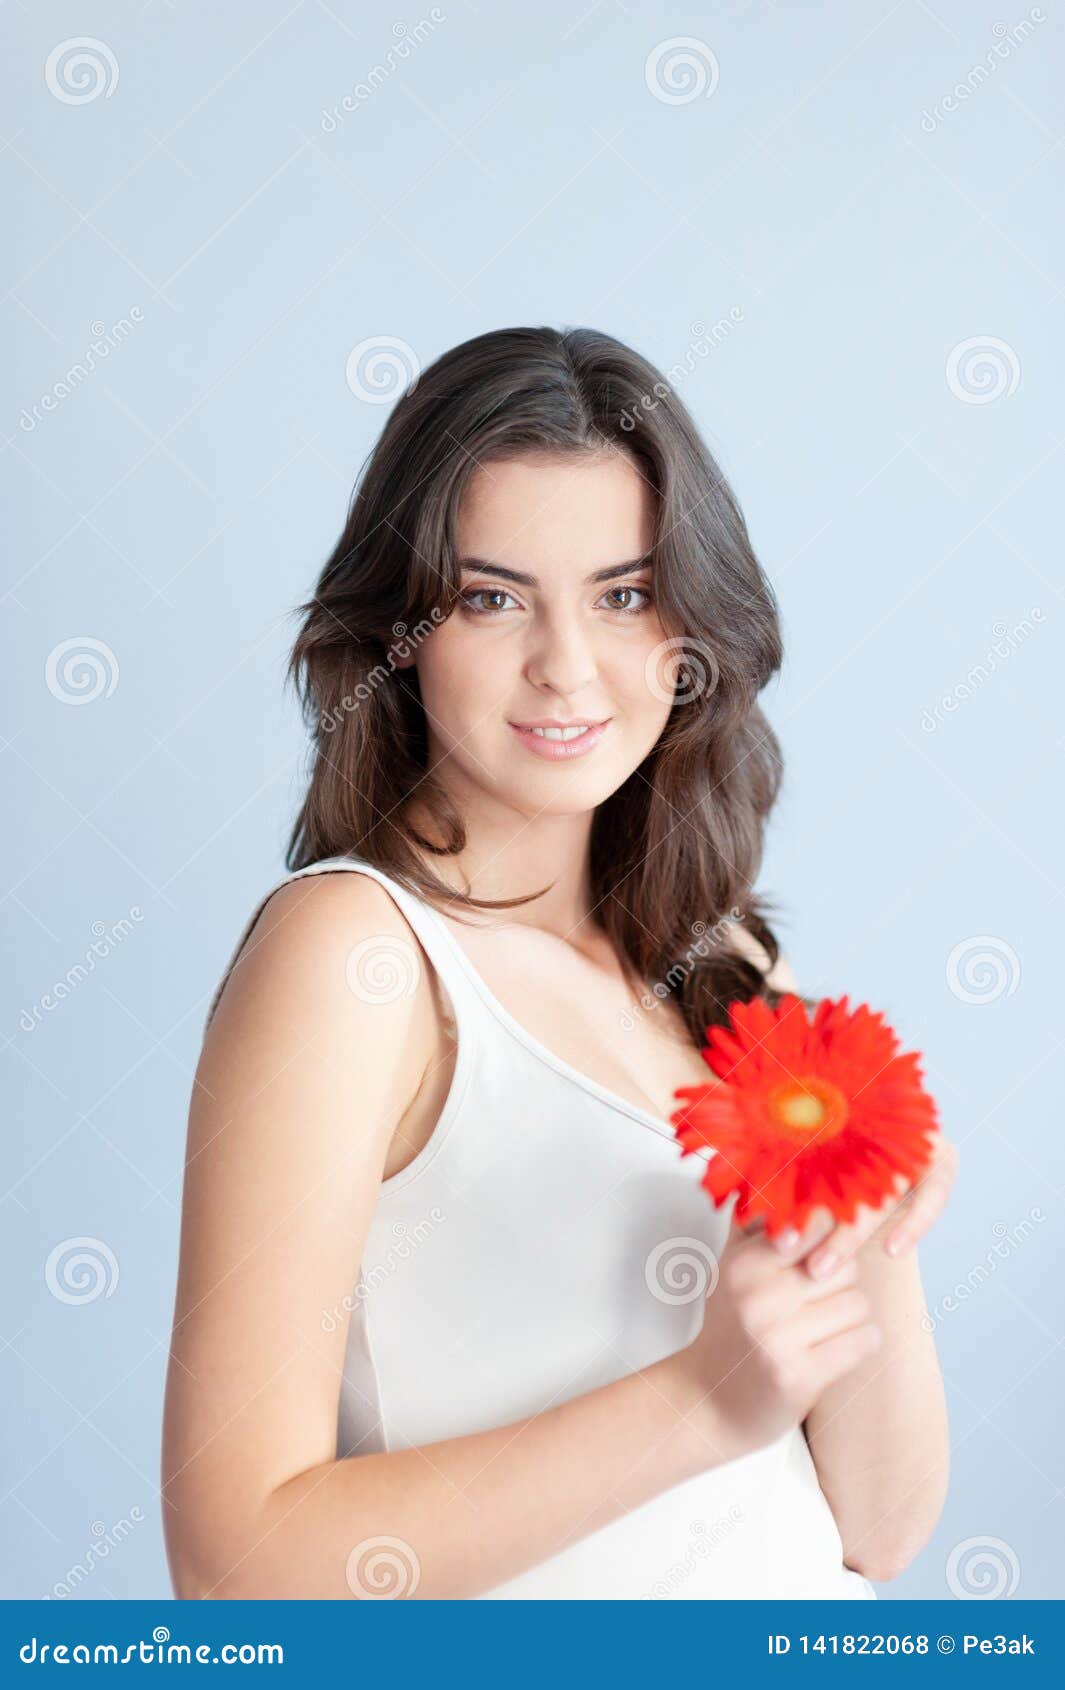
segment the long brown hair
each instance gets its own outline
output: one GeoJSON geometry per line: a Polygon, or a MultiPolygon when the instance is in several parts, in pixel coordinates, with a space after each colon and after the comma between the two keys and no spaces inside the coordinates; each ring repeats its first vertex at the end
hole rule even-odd
{"type": "Polygon", "coordinates": [[[726,1021],[728,1003],[760,993],[776,1002],[760,968],[727,941],[730,924],[737,919],[775,964],[780,951],[754,884],[762,859],[764,826],[782,780],[779,746],[756,701],[782,659],[777,602],[752,549],[739,505],[681,401],[650,363],[626,345],[597,330],[519,327],[484,333],[445,353],[418,377],[392,409],[355,492],[344,529],[307,603],[289,665],[313,739],[310,781],[285,857],[290,870],[346,853],[370,862],[425,900],[448,911],[510,908],[540,896],[545,888],[495,902],[462,894],[432,874],[423,857],[460,853],[467,842],[462,817],[427,767],[428,743],[416,667],[396,669],[392,653],[414,649],[450,612],[458,595],[456,516],[463,490],[477,466],[513,456],[626,452],[655,494],[656,520],[652,554],[656,607],[669,638],[672,713],[645,762],[596,809],[589,841],[594,913],[645,1006],[672,994],[697,1044],[708,1025],[726,1021]],[[409,811],[414,794],[436,837],[417,832],[409,811]]]}

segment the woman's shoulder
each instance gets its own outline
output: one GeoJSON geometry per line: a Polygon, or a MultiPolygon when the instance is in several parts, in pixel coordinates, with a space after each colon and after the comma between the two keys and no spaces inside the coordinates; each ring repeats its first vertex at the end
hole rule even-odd
{"type": "Polygon", "coordinates": [[[308,1048],[344,1072],[355,1062],[364,1082],[373,1068],[383,1069],[403,1096],[416,1094],[436,1043],[435,997],[415,932],[382,883],[359,872],[339,871],[296,876],[281,883],[258,906],[219,991],[204,1045],[257,1051],[269,1062],[305,1060],[308,1048]]]}
{"type": "Polygon", "coordinates": [[[376,935],[415,938],[407,918],[383,884],[374,877],[354,870],[336,870],[297,874],[282,882],[262,900],[240,956],[265,945],[288,955],[309,953],[315,957],[339,954],[344,946],[376,935]]]}

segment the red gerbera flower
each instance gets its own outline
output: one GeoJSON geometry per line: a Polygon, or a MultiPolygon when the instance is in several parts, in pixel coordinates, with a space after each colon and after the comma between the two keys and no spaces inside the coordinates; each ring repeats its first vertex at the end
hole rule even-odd
{"type": "Polygon", "coordinates": [[[852,1222],[860,1202],[875,1210],[895,1192],[898,1174],[912,1184],[930,1161],[937,1122],[935,1102],[921,1084],[919,1052],[898,1053],[899,1040],[882,1016],[863,1004],[849,1013],[847,997],[819,1000],[811,1024],[802,998],[785,992],[774,1010],[760,997],[730,1005],[731,1027],[709,1026],[702,1055],[720,1081],[678,1088],[675,1096],[691,1100],[670,1116],[684,1155],[712,1148],[702,1183],[717,1207],[737,1192],[736,1221],[741,1224],[762,1218],[770,1236],[791,1225],[801,1231],[814,1208],[825,1207],[840,1221],[852,1222]]]}

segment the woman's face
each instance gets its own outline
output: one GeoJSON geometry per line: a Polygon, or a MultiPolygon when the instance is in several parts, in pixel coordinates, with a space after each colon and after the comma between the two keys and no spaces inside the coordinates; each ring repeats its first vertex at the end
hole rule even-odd
{"type": "Polygon", "coordinates": [[[592,809],[619,788],[657,742],[670,713],[672,672],[651,590],[651,567],[642,561],[653,545],[654,496],[630,458],[621,454],[551,461],[529,457],[490,463],[475,471],[459,510],[456,539],[463,566],[460,603],[413,653],[428,724],[430,757],[447,785],[480,790],[526,814],[572,814],[592,809]],[[595,724],[584,735],[560,744],[533,734],[531,724],[595,724]]]}

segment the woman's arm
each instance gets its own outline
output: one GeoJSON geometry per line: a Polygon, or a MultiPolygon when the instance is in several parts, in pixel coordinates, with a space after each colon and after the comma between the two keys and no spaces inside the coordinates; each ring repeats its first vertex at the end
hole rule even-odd
{"type": "Polygon", "coordinates": [[[243,1517],[243,1526],[211,1560],[189,1568],[178,1596],[213,1598],[342,1598],[381,1595],[464,1600],[510,1579],[712,1464],[711,1448],[694,1424],[670,1407],[668,1359],[533,1416],[498,1428],[398,1451],[320,1462],[270,1490],[243,1517]]]}
{"type": "MultiPolygon", "coordinates": [[[[906,1567],[932,1533],[944,1503],[949,1473],[949,1434],[944,1393],[933,1336],[921,1326],[926,1312],[916,1252],[897,1260],[885,1254],[884,1244],[899,1217],[892,1217],[858,1248],[846,1229],[838,1229],[830,1247],[838,1258],[854,1257],[859,1266],[859,1284],[869,1300],[870,1316],[883,1331],[882,1350],[825,1391],[805,1421],[805,1430],[820,1481],[840,1530],[846,1564],[873,1580],[890,1580],[906,1567]]],[[[787,957],[781,955],[766,982],[778,990],[802,993],[787,957]]],[[[787,1255],[800,1260],[831,1227],[826,1217],[813,1218],[804,1244],[787,1255]]],[[[944,1157],[943,1177],[935,1182],[949,1186],[953,1156],[944,1157]]],[[[928,1206],[931,1218],[939,1194],[928,1206]]],[[[763,967],[767,956],[758,946],[763,967]]]]}
{"type": "Polygon", "coordinates": [[[372,1589],[389,1561],[387,1544],[374,1562],[375,1540],[399,1540],[396,1568],[418,1569],[417,1597],[469,1597],[502,1582],[713,1463],[713,1408],[672,1371],[673,1358],[511,1425],[395,1452],[335,1459],[339,1388],[348,1321],[322,1322],[322,1310],[348,1308],[391,1139],[430,1067],[437,1032],[426,961],[398,908],[375,881],[338,873],[283,887],[270,899],[225,990],[205,1039],[190,1114],[177,1301],[165,1404],[163,1455],[164,1526],[173,1583],[179,1597],[349,1597],[372,1589]],[[348,990],[345,965],[352,949],[372,935],[381,946],[407,945],[421,964],[415,993],[372,1004],[348,990]],[[371,1546],[364,1565],[348,1559],[359,1544],[371,1546]]]}
{"type": "Polygon", "coordinates": [[[882,1234],[876,1234],[857,1251],[859,1281],[884,1338],[879,1352],[824,1391],[804,1423],[819,1479],[840,1529],[846,1564],[872,1580],[889,1580],[903,1570],[931,1535],[943,1506],[949,1473],[949,1442],[945,1400],[932,1334],[922,1328],[925,1306],[916,1253],[896,1262],[884,1254],[882,1234]]]}

